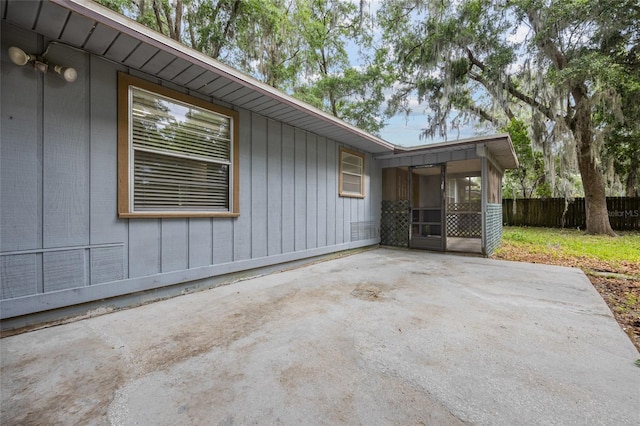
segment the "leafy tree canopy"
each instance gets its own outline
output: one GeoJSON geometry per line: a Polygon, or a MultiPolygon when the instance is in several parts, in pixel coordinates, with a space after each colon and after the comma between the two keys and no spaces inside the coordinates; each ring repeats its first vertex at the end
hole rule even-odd
{"type": "Polygon", "coordinates": [[[601,156],[604,136],[614,123],[623,122],[628,111],[620,107],[623,94],[635,90],[638,81],[612,52],[626,56],[640,44],[640,4],[634,0],[467,0],[386,1],[378,14],[385,40],[392,48],[393,60],[402,71],[397,90],[390,105],[392,113],[408,108],[408,99],[415,95],[431,109],[424,134],[444,136],[451,128],[475,116],[498,127],[518,118],[530,117],[529,132],[533,145],[543,150],[548,167],[559,162],[561,171],[568,174],[577,168],[580,172],[586,199],[588,232],[613,234],[608,221],[601,156]],[[599,109],[610,112],[608,119],[597,123],[595,118],[599,109]]]}

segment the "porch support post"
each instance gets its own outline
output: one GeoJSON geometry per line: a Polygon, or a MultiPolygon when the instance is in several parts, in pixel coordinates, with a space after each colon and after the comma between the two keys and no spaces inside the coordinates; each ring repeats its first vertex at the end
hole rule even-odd
{"type": "Polygon", "coordinates": [[[486,227],[487,219],[486,221],[488,197],[488,157],[487,159],[488,150],[484,144],[477,145],[477,153],[481,160],[481,230],[482,228],[481,237],[481,250],[483,255],[487,256],[487,232],[486,227]]]}

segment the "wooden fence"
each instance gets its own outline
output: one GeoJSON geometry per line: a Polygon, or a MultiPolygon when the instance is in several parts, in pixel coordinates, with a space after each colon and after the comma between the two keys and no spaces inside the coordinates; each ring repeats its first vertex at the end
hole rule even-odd
{"type": "MultiPolygon", "coordinates": [[[[547,199],[503,199],[503,223],[507,225],[520,226],[532,226],[566,228],[576,228],[585,229],[586,218],[585,213],[585,203],[583,198],[577,198],[572,201],[567,201],[561,198],[551,198],[547,199]]],[[[607,204],[611,226],[615,230],[640,230],[640,197],[607,197],[607,204]]]]}

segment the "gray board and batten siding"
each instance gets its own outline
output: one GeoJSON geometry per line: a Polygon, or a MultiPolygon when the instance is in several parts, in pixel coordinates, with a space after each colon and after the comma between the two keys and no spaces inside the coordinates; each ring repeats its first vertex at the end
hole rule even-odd
{"type": "Polygon", "coordinates": [[[379,243],[378,232],[381,198],[381,167],[369,153],[365,153],[365,199],[338,197],[338,164],[340,141],[333,140],[177,86],[119,63],[117,43],[111,44],[111,60],[59,44],[50,44],[48,59],[77,69],[78,80],[68,84],[55,75],[35,73],[33,69],[13,65],[8,59],[7,48],[16,45],[28,52],[42,52],[50,40],[38,33],[1,21],[1,69],[0,198],[0,243],[1,315],[3,319],[247,270],[379,243]],[[120,219],[117,214],[117,72],[125,72],[238,111],[240,124],[240,216],[236,218],[200,218],[120,219]],[[352,225],[369,224],[372,232],[352,233],[352,225]],[[364,238],[353,241],[352,234],[364,238]]]}

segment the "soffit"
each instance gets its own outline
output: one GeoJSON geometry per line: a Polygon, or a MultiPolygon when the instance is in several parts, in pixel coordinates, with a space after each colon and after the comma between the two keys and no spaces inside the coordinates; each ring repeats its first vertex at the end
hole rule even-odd
{"type": "Polygon", "coordinates": [[[8,0],[2,2],[1,16],[3,20],[37,32],[49,38],[106,58],[131,68],[213,98],[317,134],[371,153],[393,152],[394,145],[281,92],[204,55],[89,0],[52,0],[34,1],[8,0]]]}
{"type": "Polygon", "coordinates": [[[388,159],[401,157],[422,156],[426,154],[433,154],[441,152],[447,152],[472,149],[480,145],[485,146],[495,161],[504,169],[510,169],[517,168],[519,163],[511,140],[509,134],[500,134],[498,135],[486,136],[431,144],[409,148],[403,148],[397,147],[393,153],[383,153],[376,156],[379,159],[388,159]]]}

